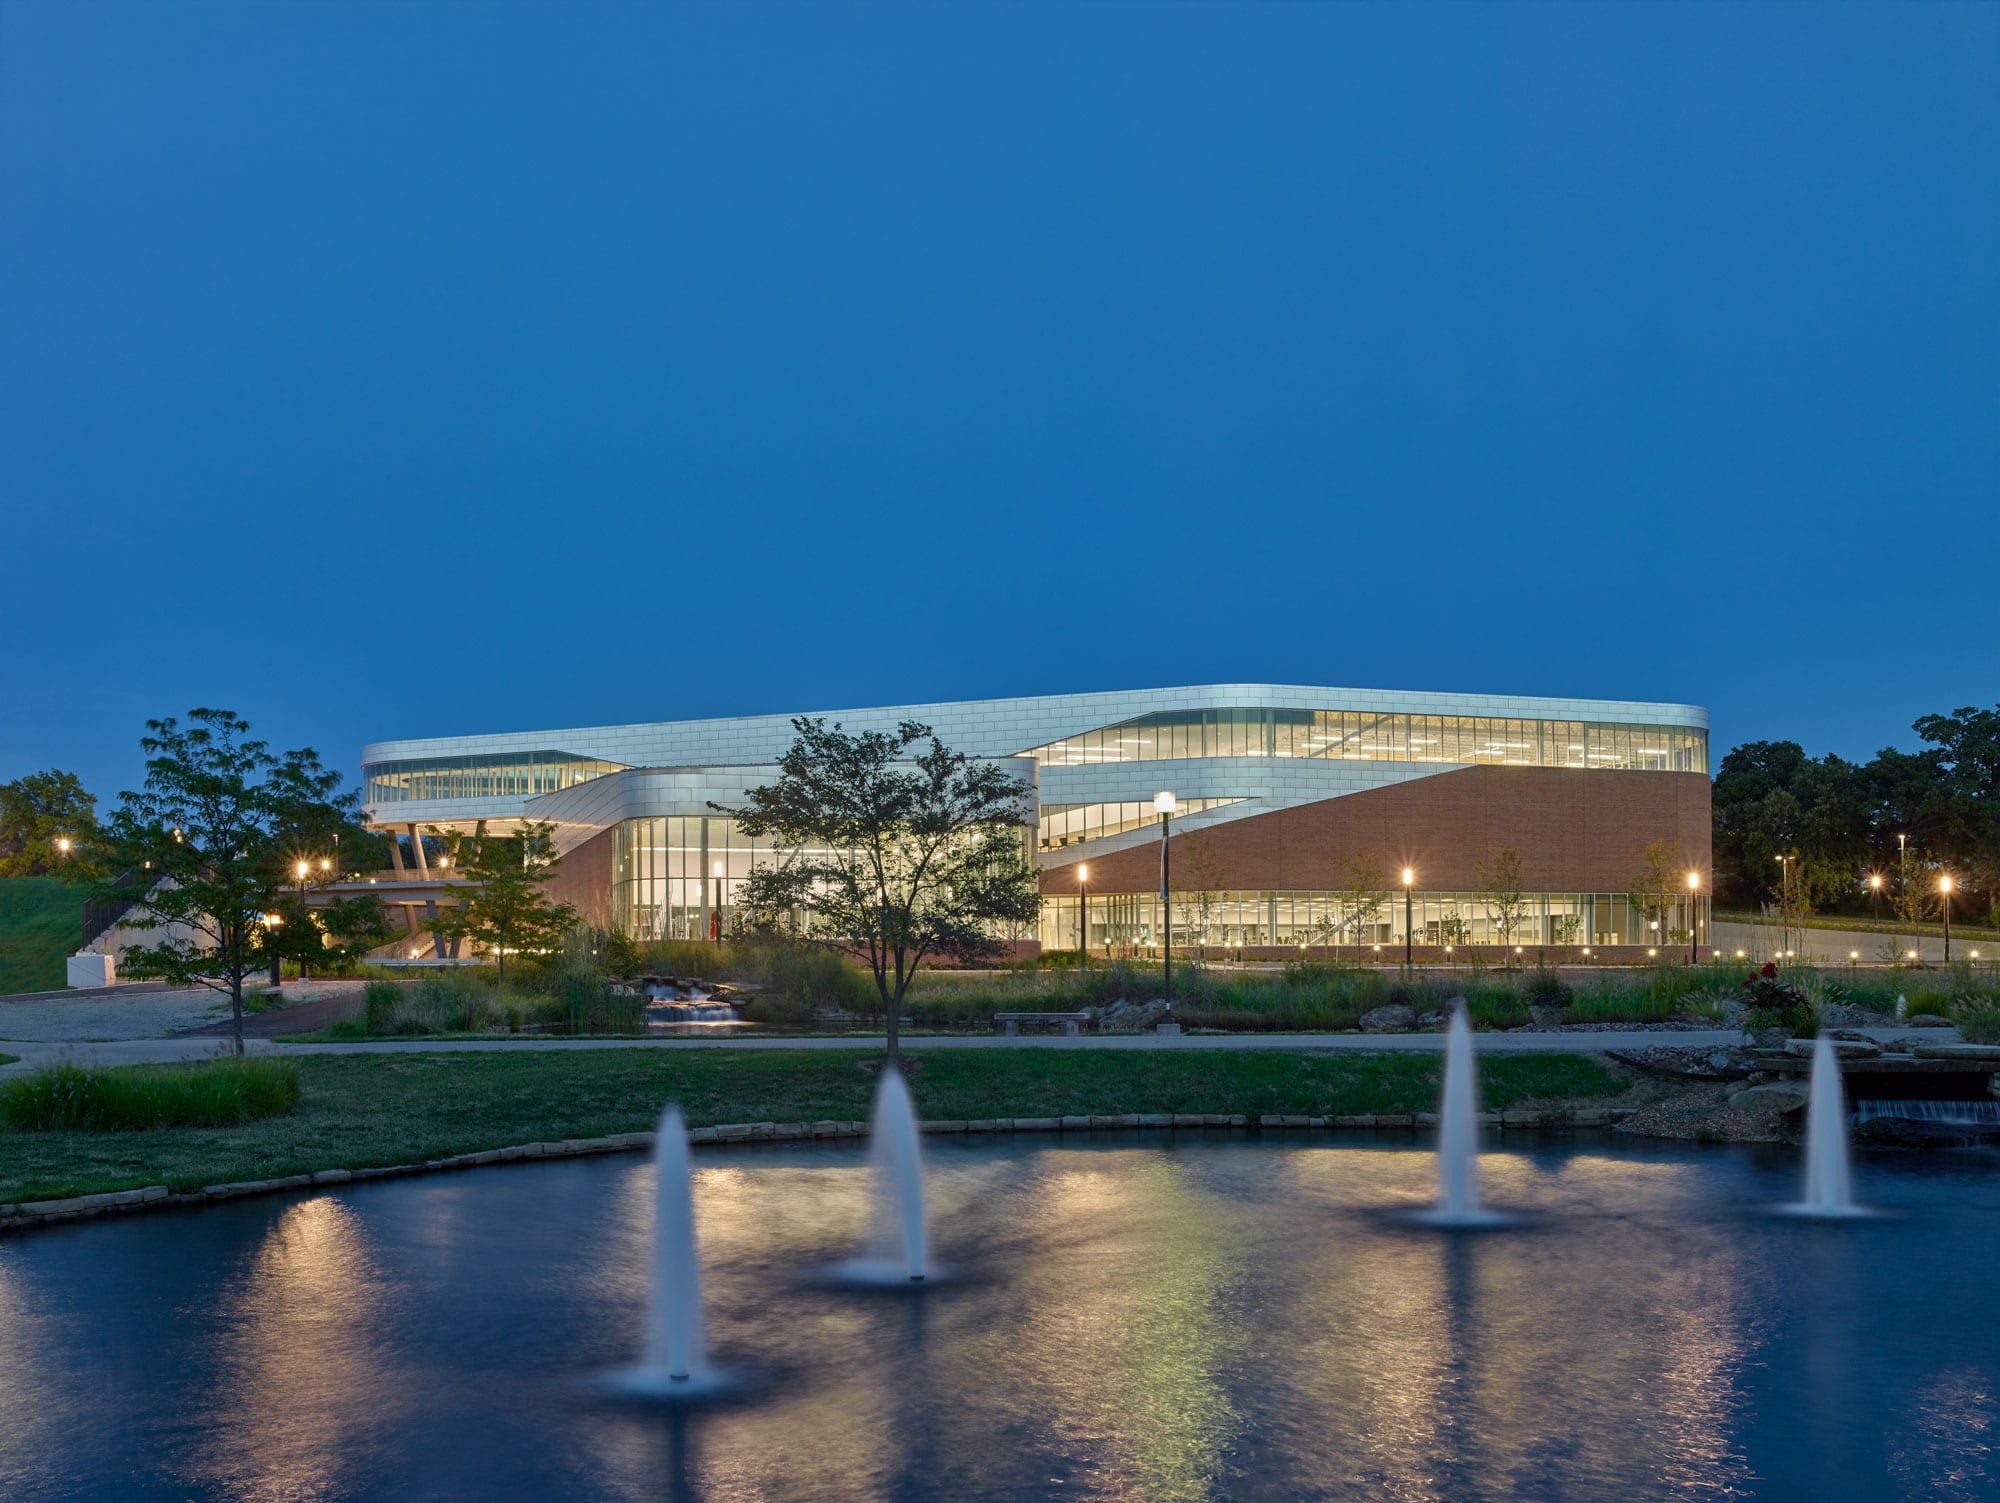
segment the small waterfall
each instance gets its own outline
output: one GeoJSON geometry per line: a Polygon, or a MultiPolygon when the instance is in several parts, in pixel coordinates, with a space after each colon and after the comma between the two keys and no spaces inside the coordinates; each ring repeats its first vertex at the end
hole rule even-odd
{"type": "Polygon", "coordinates": [[[1809,1090],[1805,1200],[1796,1208],[1801,1214],[1826,1217],[1852,1216],[1858,1213],[1852,1194],[1843,1090],[1838,1057],[1831,1040],[1822,1034],[1815,1043],[1809,1090]]]}
{"type": "Polygon", "coordinates": [[[874,1230],[877,1254],[905,1274],[910,1281],[922,1281],[929,1272],[924,1184],[918,1123],[911,1096],[899,1072],[884,1066],[873,1107],[870,1154],[874,1202],[874,1230]]]}
{"type": "Polygon", "coordinates": [[[681,1384],[704,1373],[706,1362],[692,1204],[690,1150],[679,1108],[669,1105],[660,1122],[655,1145],[657,1188],[648,1319],[641,1375],[681,1384]]]}
{"type": "Polygon", "coordinates": [[[1904,1118],[1951,1125],[2000,1125],[2000,1100],[1989,1099],[1977,1100],[1885,1099],[1854,1102],[1854,1117],[1858,1124],[1881,1118],[1904,1118]]]}
{"type": "Polygon", "coordinates": [[[1472,1033],[1464,1006],[1454,1009],[1448,1031],[1439,1131],[1437,1219],[1445,1223],[1469,1223],[1483,1219],[1477,1157],[1477,1090],[1472,1033]]]}

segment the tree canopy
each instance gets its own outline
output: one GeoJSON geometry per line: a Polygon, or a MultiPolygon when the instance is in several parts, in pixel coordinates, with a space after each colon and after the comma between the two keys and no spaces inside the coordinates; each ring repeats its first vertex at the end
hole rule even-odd
{"type": "Polygon", "coordinates": [[[1717,896],[1723,901],[1748,906],[1774,902],[1790,907],[1844,906],[1861,912],[1869,872],[1881,873],[1889,899],[1906,918],[1931,901],[1927,891],[1941,871],[1952,870],[1968,900],[2000,907],[2000,711],[1969,708],[1919,718],[1912,727],[1926,745],[1914,752],[1887,747],[1863,764],[1830,755],[1814,758],[1792,741],[1751,742],[1731,750],[1719,765],[1713,788],[1717,896]]]}
{"type": "Polygon", "coordinates": [[[797,737],[780,759],[777,781],[749,791],[743,808],[715,808],[734,817],[744,832],[790,852],[776,864],[753,870],[742,895],[750,925],[848,949],[867,959],[884,1006],[889,1059],[897,1061],[901,1006],[911,978],[924,959],[942,955],[966,963],[1006,952],[997,930],[1031,924],[1039,914],[1039,883],[1020,834],[1030,817],[1022,784],[1004,769],[950,750],[925,725],[904,721],[895,732],[848,733],[821,718],[799,717],[792,722],[797,737]]]}
{"type": "Polygon", "coordinates": [[[101,855],[101,834],[96,812],[96,801],[74,774],[57,769],[28,774],[0,786],[0,877],[55,876],[78,881],[95,875],[101,855]]]}
{"type": "MultiPolygon", "coordinates": [[[[120,924],[160,935],[155,943],[127,948],[120,962],[130,974],[213,988],[230,995],[235,1045],[241,1053],[243,981],[267,955],[264,916],[290,890],[328,880],[368,845],[356,819],[357,795],[340,791],[341,774],[325,768],[310,748],[274,755],[265,742],[250,738],[250,724],[228,710],[197,708],[185,717],[149,721],[141,745],[147,760],[144,787],[123,792],[104,832],[108,871],[153,874],[133,887],[100,887],[99,896],[123,901],[140,894],[120,924]]],[[[301,933],[317,934],[318,924],[300,913],[301,933]]]]}
{"type": "Polygon", "coordinates": [[[428,928],[449,940],[468,940],[490,951],[496,959],[499,983],[504,985],[508,954],[521,952],[542,953],[558,948],[579,919],[573,907],[550,900],[543,887],[561,861],[554,851],[554,826],[546,822],[524,822],[513,834],[489,834],[483,825],[473,833],[432,831],[444,841],[457,875],[473,884],[462,893],[458,907],[441,909],[428,928]]]}

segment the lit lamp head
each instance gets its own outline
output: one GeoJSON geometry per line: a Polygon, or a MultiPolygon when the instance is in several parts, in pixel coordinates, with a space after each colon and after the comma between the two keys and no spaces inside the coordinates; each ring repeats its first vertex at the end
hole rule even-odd
{"type": "Polygon", "coordinates": [[[441,871],[448,870],[453,862],[450,854],[440,856],[438,865],[441,871]]]}
{"type": "Polygon", "coordinates": [[[322,873],[330,871],[331,863],[329,858],[322,857],[319,863],[319,867],[322,873]]]}
{"type": "Polygon", "coordinates": [[[712,876],[718,880],[722,879],[724,874],[724,865],[722,861],[717,860],[712,863],[712,876]]]}
{"type": "Polygon", "coordinates": [[[1953,882],[1950,876],[1940,876],[1938,884],[1940,893],[1949,895],[1953,889],[1953,882]]]}
{"type": "Polygon", "coordinates": [[[1171,816],[1177,812],[1177,801],[1175,795],[1170,791],[1164,790],[1156,793],[1153,802],[1153,807],[1156,813],[1166,816],[1171,816]]]}
{"type": "Polygon", "coordinates": [[[73,847],[73,841],[68,837],[59,837],[55,843],[58,853],[65,857],[69,855],[73,847]]]}
{"type": "Polygon", "coordinates": [[[1852,961],[1858,960],[1859,956],[1859,950],[1850,950],[1849,958],[1852,961]]]}
{"type": "Polygon", "coordinates": [[[1407,867],[1402,869],[1401,876],[1402,884],[1407,888],[1413,885],[1415,876],[1414,869],[1407,867]]]}
{"type": "Polygon", "coordinates": [[[1868,881],[1868,885],[1871,890],[1880,890],[1883,880],[1880,874],[1870,874],[1868,881]]]}
{"type": "Polygon", "coordinates": [[[1088,879],[1088,867],[1087,863],[1081,863],[1078,868],[1078,880],[1080,888],[1088,879]]]}
{"type": "Polygon", "coordinates": [[[1687,885],[1691,892],[1699,889],[1700,883],[1699,873],[1691,870],[1687,875],[1687,885]]]}
{"type": "Polygon", "coordinates": [[[302,881],[310,872],[310,862],[301,859],[295,865],[295,876],[302,881]]]}
{"type": "Polygon", "coordinates": [[[268,929],[276,929],[282,926],[283,918],[279,912],[271,911],[263,914],[263,922],[268,929]]]}

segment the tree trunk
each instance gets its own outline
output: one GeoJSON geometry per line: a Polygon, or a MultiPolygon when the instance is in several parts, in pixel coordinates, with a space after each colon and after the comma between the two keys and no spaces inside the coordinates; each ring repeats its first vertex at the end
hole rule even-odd
{"type": "Polygon", "coordinates": [[[243,1023],[242,975],[240,965],[234,969],[231,979],[232,1023],[232,1035],[235,1055],[239,1058],[243,1057],[245,1050],[243,1023]]]}
{"type": "Polygon", "coordinates": [[[885,1003],[886,1056],[887,1067],[900,1072],[899,1029],[901,998],[903,987],[898,960],[898,982],[892,999],[885,981],[882,987],[885,1003]]]}

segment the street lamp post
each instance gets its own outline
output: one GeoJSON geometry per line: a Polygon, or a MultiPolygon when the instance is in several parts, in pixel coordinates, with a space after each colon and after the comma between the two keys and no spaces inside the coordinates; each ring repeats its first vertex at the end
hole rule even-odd
{"type": "Polygon", "coordinates": [[[1883,879],[1879,873],[1871,873],[1868,878],[1868,885],[1871,896],[1871,922],[1879,927],[1879,902],[1883,879]]]}
{"type": "Polygon", "coordinates": [[[1402,881],[1405,891],[1405,928],[1406,950],[1405,963],[1407,969],[1413,964],[1412,888],[1415,874],[1412,868],[1406,867],[1401,872],[1402,881]]]}
{"type": "Polygon", "coordinates": [[[1155,795],[1154,808],[1160,817],[1161,842],[1160,893],[1163,924],[1163,997],[1166,1007],[1166,1021],[1173,1021],[1171,981],[1171,953],[1172,923],[1170,893],[1170,822],[1177,808],[1175,794],[1163,790],[1155,795]]]}
{"type": "Polygon", "coordinates": [[[281,985],[281,959],[278,943],[278,932],[282,926],[283,920],[282,914],[276,911],[270,911],[263,915],[267,931],[267,940],[270,951],[270,982],[273,987],[281,985]]]}
{"type": "Polygon", "coordinates": [[[1943,938],[1944,952],[1943,957],[1944,961],[1948,966],[1951,956],[1950,898],[1953,887],[1952,877],[1943,874],[1939,879],[1939,889],[1942,905],[1943,938]]]}
{"type": "Polygon", "coordinates": [[[1087,863],[1079,863],[1077,876],[1079,900],[1079,968],[1087,968],[1088,958],[1087,905],[1087,887],[1088,867],[1087,863]]]}
{"type": "Polygon", "coordinates": [[[722,886],[724,871],[723,861],[717,860],[712,862],[712,874],[715,886],[715,897],[711,920],[711,940],[715,942],[720,940],[722,909],[722,886]]]}
{"type": "Polygon", "coordinates": [[[1691,871],[1687,875],[1689,914],[1689,962],[1691,966],[1697,963],[1698,957],[1697,939],[1698,935],[1698,893],[1700,882],[1699,872],[1691,871]]]}
{"type": "MultiPolygon", "coordinates": [[[[295,872],[302,923],[305,922],[305,884],[311,869],[310,863],[302,859],[295,864],[295,872]]],[[[301,982],[307,979],[307,963],[304,949],[305,937],[302,935],[302,950],[299,959],[299,969],[301,982]]]]}

